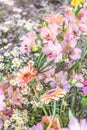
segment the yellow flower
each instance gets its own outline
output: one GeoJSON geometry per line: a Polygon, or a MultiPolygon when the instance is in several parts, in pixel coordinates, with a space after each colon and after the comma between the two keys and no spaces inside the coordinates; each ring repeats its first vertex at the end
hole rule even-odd
{"type": "Polygon", "coordinates": [[[71,3],[72,6],[78,6],[80,4],[85,2],[85,0],[72,0],[71,3]]]}

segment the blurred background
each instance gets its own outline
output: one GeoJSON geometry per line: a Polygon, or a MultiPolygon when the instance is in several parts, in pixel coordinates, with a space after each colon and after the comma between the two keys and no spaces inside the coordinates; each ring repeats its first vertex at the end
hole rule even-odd
{"type": "Polygon", "coordinates": [[[4,52],[4,49],[3,49],[6,44],[7,46],[9,42],[10,43],[14,44],[19,42],[19,37],[20,37],[25,33],[24,30],[28,30],[27,31],[31,30],[32,27],[37,26],[37,25],[39,21],[38,17],[41,18],[44,14],[48,13],[52,13],[55,14],[63,11],[61,7],[61,5],[69,4],[71,2],[68,0],[0,0],[0,47],[3,47],[0,51],[3,50],[4,52]]]}

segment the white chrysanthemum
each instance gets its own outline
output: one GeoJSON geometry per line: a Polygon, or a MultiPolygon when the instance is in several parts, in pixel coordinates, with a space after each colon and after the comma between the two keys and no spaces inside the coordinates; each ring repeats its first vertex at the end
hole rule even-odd
{"type": "Polygon", "coordinates": [[[18,114],[13,114],[11,118],[10,118],[12,121],[18,119],[18,114]]]}
{"type": "Polygon", "coordinates": [[[10,79],[10,84],[14,86],[16,85],[16,82],[13,78],[11,81],[10,79]]]}
{"type": "Polygon", "coordinates": [[[11,123],[9,120],[6,120],[4,123],[4,129],[6,130],[8,128],[11,123]]]}
{"type": "Polygon", "coordinates": [[[12,50],[11,53],[14,57],[18,57],[19,56],[19,52],[16,50],[12,50]]]}
{"type": "Polygon", "coordinates": [[[17,122],[20,126],[20,124],[24,124],[24,123],[21,117],[18,117],[16,120],[16,124],[17,122]]]}
{"type": "Polygon", "coordinates": [[[35,109],[37,106],[37,102],[33,100],[32,102],[31,100],[31,103],[35,109]]]}
{"type": "Polygon", "coordinates": [[[15,57],[12,61],[13,67],[19,67],[22,61],[20,59],[16,58],[15,57]]]}
{"type": "Polygon", "coordinates": [[[42,107],[42,103],[41,102],[37,102],[36,104],[37,108],[41,108],[42,107]]]}
{"type": "Polygon", "coordinates": [[[44,87],[40,84],[39,83],[36,87],[37,92],[38,91],[41,91],[43,88],[44,87]]]}
{"type": "Polygon", "coordinates": [[[28,88],[25,88],[21,90],[21,92],[24,96],[25,95],[29,94],[29,92],[28,88]]]}
{"type": "Polygon", "coordinates": [[[30,60],[28,63],[28,65],[34,65],[34,61],[30,60]]]}
{"type": "Polygon", "coordinates": [[[15,130],[22,130],[22,127],[20,125],[19,127],[15,127],[15,130]]]}

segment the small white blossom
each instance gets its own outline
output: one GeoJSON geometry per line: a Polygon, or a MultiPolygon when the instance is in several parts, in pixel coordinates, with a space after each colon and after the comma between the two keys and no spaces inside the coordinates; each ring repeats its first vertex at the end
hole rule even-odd
{"type": "Polygon", "coordinates": [[[13,78],[11,81],[10,79],[10,84],[14,86],[16,85],[16,82],[13,78]]]}
{"type": "Polygon", "coordinates": [[[39,83],[36,87],[37,92],[38,91],[41,91],[43,88],[44,87],[40,84],[39,83]]]}
{"type": "Polygon", "coordinates": [[[19,67],[21,65],[22,61],[20,59],[16,58],[15,57],[12,61],[13,67],[19,67]]]}
{"type": "Polygon", "coordinates": [[[1,54],[0,57],[0,61],[3,61],[4,58],[1,54]]]}
{"type": "Polygon", "coordinates": [[[8,41],[5,37],[3,40],[4,43],[7,43],[8,41]]]}
{"type": "Polygon", "coordinates": [[[28,63],[28,65],[34,65],[34,61],[30,60],[28,63]]]}
{"type": "Polygon", "coordinates": [[[6,130],[8,128],[11,123],[9,120],[6,120],[4,123],[4,129],[6,130]]]}
{"type": "Polygon", "coordinates": [[[16,50],[12,50],[11,53],[14,57],[18,57],[19,56],[19,52],[16,50]]]}
{"type": "Polygon", "coordinates": [[[35,109],[37,106],[37,102],[33,100],[33,101],[30,102],[33,106],[35,109]]]}
{"type": "Polygon", "coordinates": [[[41,108],[42,107],[42,103],[41,102],[37,102],[36,104],[37,108],[41,108]]]}

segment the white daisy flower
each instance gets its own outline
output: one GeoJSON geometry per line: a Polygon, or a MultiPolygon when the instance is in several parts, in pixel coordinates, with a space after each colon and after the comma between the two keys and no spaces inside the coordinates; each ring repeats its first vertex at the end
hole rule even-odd
{"type": "Polygon", "coordinates": [[[0,57],[0,61],[3,61],[4,58],[1,54],[0,57]]]}
{"type": "Polygon", "coordinates": [[[11,81],[10,79],[10,84],[14,86],[16,85],[16,82],[13,78],[11,81]]]}
{"type": "Polygon", "coordinates": [[[42,103],[41,102],[37,102],[36,105],[39,109],[40,108],[42,107],[42,103]]]}
{"type": "Polygon", "coordinates": [[[14,57],[18,57],[19,56],[19,52],[16,50],[12,50],[11,53],[14,57]]]}
{"type": "Polygon", "coordinates": [[[12,61],[13,67],[19,67],[22,62],[20,59],[16,58],[15,57],[12,61]]]}
{"type": "Polygon", "coordinates": [[[36,87],[37,92],[38,91],[41,91],[43,88],[44,87],[40,84],[39,83],[36,87]]]}

